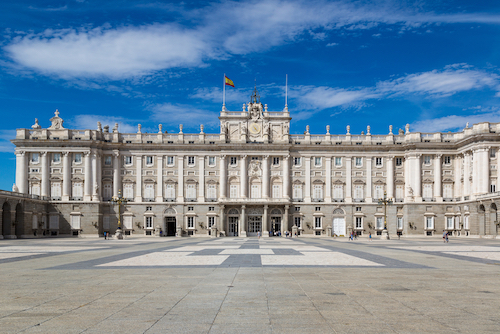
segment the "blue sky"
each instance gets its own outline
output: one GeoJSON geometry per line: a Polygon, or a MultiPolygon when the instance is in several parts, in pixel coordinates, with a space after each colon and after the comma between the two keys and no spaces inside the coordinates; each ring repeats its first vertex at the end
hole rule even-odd
{"type": "Polygon", "coordinates": [[[500,122],[500,3],[495,1],[436,0],[428,1],[283,1],[271,0],[206,2],[202,1],[44,1],[2,0],[0,8],[0,104],[3,120],[0,130],[0,171],[4,176],[0,181],[0,188],[10,190],[15,176],[14,146],[8,141],[15,136],[15,128],[29,128],[37,117],[43,127],[48,127],[54,112],[58,108],[67,128],[95,129],[97,121],[111,125],[118,121],[121,132],[135,132],[139,122],[145,131],[156,132],[160,123],[170,132],[178,132],[178,124],[183,124],[185,133],[198,133],[200,124],[205,124],[205,132],[218,133],[218,114],[221,108],[223,72],[237,85],[226,90],[226,105],[229,110],[241,110],[242,103],[247,103],[256,81],[263,102],[268,104],[269,110],[278,111],[284,108],[285,76],[289,76],[289,107],[292,117],[291,133],[303,133],[307,124],[313,134],[324,134],[326,125],[331,125],[331,134],[343,134],[348,124],[353,134],[360,133],[369,125],[373,134],[386,134],[390,124],[396,130],[409,123],[413,132],[460,131],[467,122],[500,122]]]}

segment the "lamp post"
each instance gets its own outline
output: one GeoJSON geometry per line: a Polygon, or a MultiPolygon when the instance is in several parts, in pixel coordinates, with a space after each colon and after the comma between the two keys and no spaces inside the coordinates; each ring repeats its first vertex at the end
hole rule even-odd
{"type": "Polygon", "coordinates": [[[385,233],[387,239],[390,239],[387,227],[387,219],[386,221],[387,215],[386,211],[387,205],[392,205],[393,203],[393,202],[392,198],[387,198],[387,195],[385,191],[384,192],[384,197],[383,199],[379,199],[378,204],[380,205],[384,205],[384,229],[383,233],[385,233]]]}
{"type": "Polygon", "coordinates": [[[127,203],[127,199],[123,198],[121,193],[120,189],[117,196],[112,197],[111,201],[118,204],[118,226],[116,231],[115,236],[118,239],[123,239],[123,232],[121,224],[121,205],[127,203]]]}

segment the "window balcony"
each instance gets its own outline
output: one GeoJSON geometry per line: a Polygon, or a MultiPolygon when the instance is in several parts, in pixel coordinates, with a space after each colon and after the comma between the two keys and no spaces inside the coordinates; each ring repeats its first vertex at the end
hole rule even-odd
{"type": "Polygon", "coordinates": [[[356,198],[355,197],[354,202],[361,203],[366,201],[364,199],[356,198]]]}
{"type": "Polygon", "coordinates": [[[293,198],[292,201],[295,202],[303,202],[303,198],[293,198]]]}
{"type": "Polygon", "coordinates": [[[313,197],[312,202],[322,202],[325,200],[322,198],[314,198],[313,197]]]}
{"type": "Polygon", "coordinates": [[[206,201],[209,202],[217,202],[217,198],[206,198],[206,201]]]}
{"type": "Polygon", "coordinates": [[[156,200],[153,198],[143,198],[143,201],[146,202],[153,202],[156,200]]]}
{"type": "Polygon", "coordinates": [[[195,198],[186,198],[185,201],[188,202],[195,202],[198,200],[195,198]]]}
{"type": "Polygon", "coordinates": [[[443,201],[446,202],[452,202],[455,200],[452,198],[443,198],[443,201]]]}
{"type": "Polygon", "coordinates": [[[333,198],[333,201],[336,202],[344,202],[344,199],[342,198],[333,198]]]}
{"type": "Polygon", "coordinates": [[[174,198],[164,198],[164,201],[167,202],[174,202],[177,200],[174,198]]]}
{"type": "Polygon", "coordinates": [[[435,198],[424,198],[426,197],[422,198],[423,202],[435,202],[435,198]]]}
{"type": "Polygon", "coordinates": [[[400,203],[404,202],[404,199],[402,198],[397,198],[396,197],[395,202],[400,203]]]}
{"type": "Polygon", "coordinates": [[[83,199],[83,197],[76,196],[78,197],[74,197],[70,198],[70,200],[75,201],[82,201],[83,199]]]}
{"type": "Polygon", "coordinates": [[[51,200],[56,201],[61,201],[61,197],[57,196],[53,196],[52,198],[51,196],[51,200]]]}

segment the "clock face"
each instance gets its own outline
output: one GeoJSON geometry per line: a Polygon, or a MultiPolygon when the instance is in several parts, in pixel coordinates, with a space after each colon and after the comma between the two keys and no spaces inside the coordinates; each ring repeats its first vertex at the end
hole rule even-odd
{"type": "Polygon", "coordinates": [[[259,124],[255,123],[251,123],[249,127],[249,129],[250,133],[255,134],[259,133],[261,128],[259,124]]]}

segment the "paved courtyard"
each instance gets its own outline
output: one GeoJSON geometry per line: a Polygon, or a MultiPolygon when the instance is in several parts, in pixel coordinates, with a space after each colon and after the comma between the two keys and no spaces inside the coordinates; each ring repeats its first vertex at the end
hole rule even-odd
{"type": "Polygon", "coordinates": [[[0,333],[457,333],[500,333],[500,240],[480,239],[451,239],[447,245],[438,238],[399,240],[356,240],[321,238],[300,239],[272,238],[229,238],[219,239],[197,238],[131,238],[124,240],[70,239],[0,240],[0,333]]]}

